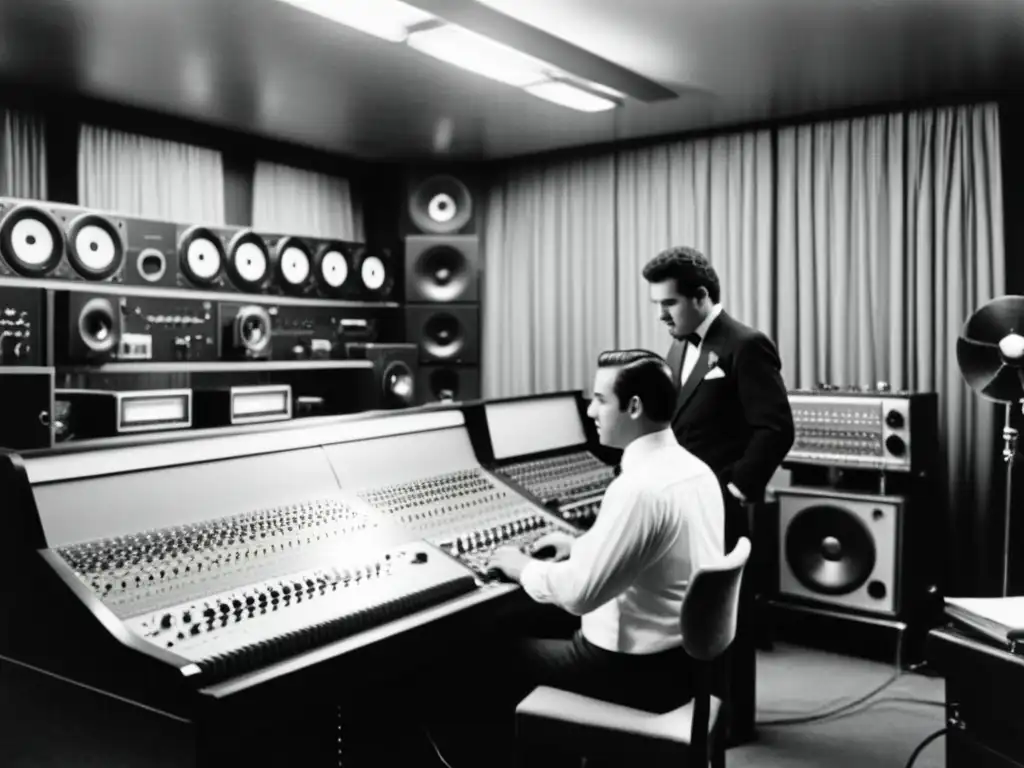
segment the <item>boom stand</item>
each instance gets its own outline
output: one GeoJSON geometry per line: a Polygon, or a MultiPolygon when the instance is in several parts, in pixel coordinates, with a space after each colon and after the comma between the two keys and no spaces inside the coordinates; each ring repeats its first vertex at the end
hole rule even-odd
{"type": "MultiPolygon", "coordinates": [[[[1002,596],[1006,598],[1009,594],[1009,569],[1010,535],[1012,504],[1012,493],[1013,471],[1018,435],[1018,430],[1011,426],[1012,403],[1007,403],[1005,411],[1005,418],[1003,432],[1004,445],[1003,458],[1007,465],[1004,507],[1004,540],[1002,596]]],[[[1022,413],[1024,413],[1024,400],[1021,400],[1022,413]]]]}

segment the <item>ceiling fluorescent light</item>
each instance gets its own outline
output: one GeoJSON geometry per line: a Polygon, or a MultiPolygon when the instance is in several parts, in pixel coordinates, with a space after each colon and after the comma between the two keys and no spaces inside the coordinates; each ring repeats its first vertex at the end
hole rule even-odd
{"type": "Polygon", "coordinates": [[[454,25],[444,25],[422,30],[414,30],[407,39],[407,44],[420,52],[477,74],[517,87],[523,87],[541,82],[547,78],[547,72],[553,68],[543,62],[502,44],[454,25]]]}
{"type": "Polygon", "coordinates": [[[433,15],[398,0],[280,0],[283,2],[388,41],[398,43],[405,41],[408,36],[408,28],[434,19],[433,15]]]}
{"type": "Polygon", "coordinates": [[[526,86],[525,90],[533,95],[565,107],[587,112],[595,112],[609,110],[619,106],[618,102],[583,89],[564,81],[556,80],[551,80],[546,82],[526,86]]]}

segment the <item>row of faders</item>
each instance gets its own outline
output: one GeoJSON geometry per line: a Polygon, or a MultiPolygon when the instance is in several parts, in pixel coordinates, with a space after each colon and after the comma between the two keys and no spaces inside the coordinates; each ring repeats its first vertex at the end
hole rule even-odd
{"type": "Polygon", "coordinates": [[[423,542],[400,546],[389,546],[384,525],[358,501],[339,496],[275,507],[201,523],[69,546],[56,551],[59,558],[134,635],[199,667],[208,679],[224,679],[384,623],[478,588],[476,580],[466,569],[423,542]]]}
{"type": "Polygon", "coordinates": [[[519,461],[494,468],[495,473],[522,487],[563,519],[584,530],[592,526],[599,510],[605,491],[615,477],[614,469],[585,449],[576,452],[550,457],[519,461]]]}
{"type": "Polygon", "coordinates": [[[488,572],[488,563],[494,550],[500,546],[509,545],[524,549],[545,534],[559,529],[576,536],[579,530],[563,523],[478,467],[433,476],[405,483],[360,490],[357,495],[375,509],[388,516],[397,524],[434,544],[470,568],[484,580],[493,580],[497,575],[488,572]]]}

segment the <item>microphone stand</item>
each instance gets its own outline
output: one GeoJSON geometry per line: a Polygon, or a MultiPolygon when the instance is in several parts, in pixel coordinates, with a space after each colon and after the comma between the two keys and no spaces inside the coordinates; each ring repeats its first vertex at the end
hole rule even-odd
{"type": "MultiPolygon", "coordinates": [[[[1006,598],[1009,594],[1009,577],[1010,529],[1011,523],[1013,471],[1018,435],[1018,430],[1011,426],[1012,403],[1007,403],[1005,410],[1005,417],[1003,431],[1004,446],[1003,453],[1003,458],[1007,466],[1004,507],[1004,542],[1002,596],[1006,598]]],[[[1024,414],[1024,400],[1020,400],[1021,408],[1024,414]]]]}

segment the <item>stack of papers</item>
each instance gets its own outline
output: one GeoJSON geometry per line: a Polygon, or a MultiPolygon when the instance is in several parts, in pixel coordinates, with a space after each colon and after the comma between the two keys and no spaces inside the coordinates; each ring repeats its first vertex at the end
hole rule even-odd
{"type": "Polygon", "coordinates": [[[945,613],[956,623],[979,632],[986,636],[1015,651],[1024,651],[1024,596],[1000,598],[945,598],[945,613]]]}

